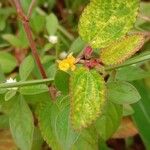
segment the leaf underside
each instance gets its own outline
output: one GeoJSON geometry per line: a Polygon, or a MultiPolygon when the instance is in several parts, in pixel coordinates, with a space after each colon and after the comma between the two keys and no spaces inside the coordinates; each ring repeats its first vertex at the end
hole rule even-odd
{"type": "Polygon", "coordinates": [[[138,14],[139,4],[139,0],[122,0],[124,1],[118,0],[92,0],[89,4],[85,9],[82,14],[79,23],[79,33],[83,40],[84,40],[90,44],[93,48],[102,48],[106,47],[111,43],[116,40],[122,37],[132,28],[134,23],[135,23],[137,14],[138,14]]]}
{"type": "Polygon", "coordinates": [[[105,101],[105,84],[103,78],[95,71],[94,70],[90,71],[84,68],[78,68],[73,74],[71,80],[71,86],[70,84],[71,91],[70,96],[71,94],[71,109],[70,113],[71,121],[72,125],[75,130],[80,130],[80,129],[88,127],[92,122],[96,120],[96,119],[99,115],[100,114],[103,107],[103,105],[105,101]]]}
{"type": "Polygon", "coordinates": [[[133,35],[127,36],[118,41],[117,41],[113,43],[108,47],[104,49],[102,49],[100,56],[101,61],[106,65],[115,65],[120,64],[122,63],[133,55],[138,51],[139,51],[142,46],[143,46],[144,42],[144,36],[142,35],[137,34],[133,35]]]}

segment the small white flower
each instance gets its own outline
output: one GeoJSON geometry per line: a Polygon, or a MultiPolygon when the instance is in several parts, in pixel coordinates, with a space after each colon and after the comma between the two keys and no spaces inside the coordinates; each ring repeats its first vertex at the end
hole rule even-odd
{"type": "MultiPolygon", "coordinates": [[[[6,80],[6,83],[16,83],[17,82],[16,79],[10,78],[6,80]]],[[[15,87],[11,88],[6,88],[9,90],[17,90],[18,88],[19,87],[15,87]]]]}
{"type": "Polygon", "coordinates": [[[61,59],[65,59],[67,56],[68,55],[66,51],[64,51],[60,53],[59,58],[61,59]]]}
{"type": "Polygon", "coordinates": [[[6,80],[6,83],[13,83],[17,82],[16,79],[14,79],[10,78],[6,80]]]}
{"type": "Polygon", "coordinates": [[[49,42],[53,44],[56,44],[58,41],[58,37],[54,35],[50,35],[48,38],[49,42]]]}
{"type": "Polygon", "coordinates": [[[44,4],[45,9],[46,8],[48,8],[48,3],[46,1],[44,4]]]}

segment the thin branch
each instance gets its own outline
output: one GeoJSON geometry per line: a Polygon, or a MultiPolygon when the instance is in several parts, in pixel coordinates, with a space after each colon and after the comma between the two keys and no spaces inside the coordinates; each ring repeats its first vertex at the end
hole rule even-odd
{"type": "Polygon", "coordinates": [[[34,6],[36,2],[36,0],[32,0],[29,7],[27,15],[29,19],[31,17],[34,6]]]}
{"type": "Polygon", "coordinates": [[[31,49],[32,49],[32,53],[35,59],[39,69],[43,78],[47,78],[47,76],[45,71],[43,67],[38,54],[37,51],[35,44],[35,43],[32,37],[32,33],[29,27],[29,23],[27,22],[23,22],[23,25],[27,35],[30,45],[31,49]]]}
{"type": "Polygon", "coordinates": [[[58,30],[64,34],[70,41],[73,41],[74,39],[73,35],[70,34],[65,28],[60,25],[58,26],[58,30]]]}
{"type": "MultiPolygon", "coordinates": [[[[31,47],[32,54],[34,58],[40,72],[44,80],[45,78],[46,80],[47,76],[46,73],[39,57],[37,50],[35,41],[33,40],[32,33],[29,23],[29,19],[28,16],[26,16],[21,5],[20,0],[12,0],[16,8],[17,13],[22,23],[27,36],[28,40],[30,44],[30,49],[31,47]]],[[[33,0],[31,6],[30,4],[31,9],[30,7],[28,12],[32,13],[30,12],[32,12],[32,8],[34,3],[34,0],[33,0]]],[[[52,91],[50,89],[50,95],[52,98],[53,99],[54,99],[52,91]]]]}
{"type": "Polygon", "coordinates": [[[36,45],[34,41],[32,36],[32,32],[30,28],[29,23],[28,17],[24,14],[22,7],[19,0],[12,0],[14,1],[14,5],[15,5],[18,15],[22,22],[27,36],[28,40],[29,41],[32,52],[32,53],[37,64],[41,74],[43,78],[47,78],[45,71],[40,60],[39,56],[37,52],[36,45]]]}

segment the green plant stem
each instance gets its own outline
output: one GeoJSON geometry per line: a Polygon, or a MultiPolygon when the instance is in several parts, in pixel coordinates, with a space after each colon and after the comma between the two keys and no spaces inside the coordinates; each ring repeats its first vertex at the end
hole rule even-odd
{"type": "Polygon", "coordinates": [[[147,61],[149,61],[150,59],[150,54],[148,55],[147,55],[137,59],[134,59],[134,58],[120,65],[110,67],[106,67],[106,69],[104,70],[109,71],[116,69],[124,67],[135,64],[141,63],[147,61]]]}
{"type": "Polygon", "coordinates": [[[23,81],[11,83],[4,83],[0,84],[0,88],[10,88],[17,87],[30,86],[40,84],[46,84],[51,82],[52,81],[54,80],[51,78],[49,78],[47,79],[34,80],[30,81],[23,81]]]}
{"type": "Polygon", "coordinates": [[[30,18],[32,14],[32,11],[36,2],[36,0],[32,0],[29,7],[27,15],[29,19],[30,18]]]}
{"type": "Polygon", "coordinates": [[[60,25],[58,26],[58,30],[64,34],[71,42],[72,40],[73,42],[74,38],[65,28],[60,25]]]}

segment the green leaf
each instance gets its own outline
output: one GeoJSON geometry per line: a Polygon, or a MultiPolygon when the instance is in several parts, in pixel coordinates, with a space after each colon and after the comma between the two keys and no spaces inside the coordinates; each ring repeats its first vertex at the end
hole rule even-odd
{"type": "Polygon", "coordinates": [[[138,14],[139,4],[139,0],[131,0],[133,1],[126,0],[122,1],[106,0],[100,0],[102,1],[96,0],[91,0],[91,1],[87,7],[86,7],[81,16],[79,24],[79,33],[83,40],[84,40],[90,44],[93,48],[102,48],[106,47],[112,42],[122,37],[132,28],[134,23],[135,23],[137,14],[138,14]]]}
{"type": "Polygon", "coordinates": [[[94,127],[90,127],[90,128],[82,130],[82,132],[80,132],[80,135],[78,139],[74,145],[73,146],[71,150],[98,150],[98,134],[95,129],[94,127]]]}
{"type": "Polygon", "coordinates": [[[38,127],[35,127],[34,132],[33,141],[32,145],[32,149],[30,150],[41,150],[42,148],[43,142],[44,142],[39,129],[38,127]]]}
{"type": "Polygon", "coordinates": [[[78,54],[82,51],[85,46],[85,42],[79,37],[78,38],[74,40],[74,41],[70,47],[69,53],[73,52],[74,54],[78,54]]]}
{"type": "Polygon", "coordinates": [[[0,64],[3,72],[5,73],[9,73],[13,71],[17,65],[17,62],[15,58],[10,54],[6,52],[0,52],[0,64]]]}
{"type": "Polygon", "coordinates": [[[49,99],[41,103],[40,107],[38,109],[38,114],[39,124],[42,135],[44,139],[49,145],[53,150],[70,150],[70,148],[78,138],[78,133],[75,133],[75,132],[71,127],[69,120],[69,108],[68,104],[69,100],[68,101],[68,97],[69,96],[61,97],[56,105],[54,102],[53,104],[49,99]]]}
{"type": "Polygon", "coordinates": [[[50,95],[49,94],[51,93],[47,92],[43,92],[45,93],[42,93],[34,95],[24,95],[24,97],[28,104],[32,105],[36,110],[37,106],[39,106],[39,104],[47,99],[49,99],[50,95]]]}
{"type": "Polygon", "coordinates": [[[120,124],[122,116],[123,111],[123,107],[122,106],[108,101],[106,104],[102,114],[97,120],[95,124],[96,129],[102,139],[106,140],[112,136],[118,128],[120,124]]]}
{"type": "Polygon", "coordinates": [[[16,95],[17,91],[15,90],[12,90],[8,91],[5,95],[5,101],[9,101],[11,99],[16,95]]]}
{"type": "Polygon", "coordinates": [[[62,150],[61,146],[60,145],[57,140],[57,138],[55,132],[55,127],[56,117],[58,113],[58,107],[50,101],[52,100],[50,99],[46,100],[48,101],[43,101],[40,105],[40,106],[37,111],[38,111],[39,128],[40,128],[42,136],[49,146],[54,150],[62,150]]]}
{"type": "Polygon", "coordinates": [[[32,112],[31,113],[30,109],[24,99],[20,94],[13,99],[14,101],[11,110],[10,117],[9,115],[10,128],[12,135],[18,147],[22,150],[31,150],[33,136],[34,126],[32,112]]]}
{"type": "Polygon", "coordinates": [[[3,94],[7,92],[7,89],[3,88],[0,88],[0,94],[3,94]]]}
{"type": "Polygon", "coordinates": [[[2,38],[8,42],[15,47],[19,47],[20,49],[21,45],[22,45],[20,40],[19,39],[19,38],[12,34],[5,34],[1,36],[3,37],[2,38]]]}
{"type": "Polygon", "coordinates": [[[25,58],[21,64],[19,69],[19,73],[21,80],[26,80],[28,78],[34,67],[34,61],[31,55],[29,55],[29,56],[25,58]]]}
{"type": "Polygon", "coordinates": [[[69,90],[69,77],[70,77],[68,73],[58,70],[55,76],[55,84],[56,88],[62,92],[62,94],[65,94],[63,95],[68,94],[69,90]]]}
{"type": "Polygon", "coordinates": [[[95,121],[101,112],[101,110],[105,101],[105,86],[104,79],[94,70],[92,70],[90,71],[85,68],[79,68],[74,72],[73,73],[71,79],[70,87],[71,103],[71,111],[70,115],[73,128],[77,130],[79,130],[88,126],[91,125],[92,122],[95,121]]]}
{"type": "Polygon", "coordinates": [[[1,21],[0,22],[0,31],[3,31],[4,30],[6,25],[6,21],[7,17],[5,17],[5,16],[0,14],[1,21]]]}
{"type": "Polygon", "coordinates": [[[60,143],[63,150],[70,150],[72,146],[77,140],[79,136],[79,133],[76,132],[72,129],[69,118],[69,108],[70,110],[69,106],[65,106],[64,108],[61,108],[59,112],[57,117],[56,122],[55,128],[56,136],[59,142],[60,143]]]}
{"type": "Polygon", "coordinates": [[[29,86],[21,87],[19,90],[19,92],[23,95],[34,95],[42,93],[49,91],[48,87],[44,84],[40,84],[38,85],[29,86]]]}
{"type": "Polygon", "coordinates": [[[148,77],[150,77],[150,72],[146,71],[141,68],[137,66],[127,66],[129,67],[124,67],[117,70],[116,77],[117,80],[128,81],[132,81],[142,79],[148,77]]]}
{"type": "MultiPolygon", "coordinates": [[[[149,61],[150,59],[150,51],[145,51],[147,52],[143,52],[136,56],[128,60],[124,63],[124,66],[130,65],[135,63],[136,62],[141,63],[147,61],[149,61]]],[[[148,47],[148,49],[149,49],[149,48],[148,47]]]]}
{"type": "Polygon", "coordinates": [[[141,98],[136,88],[131,84],[127,82],[119,81],[117,82],[111,82],[107,83],[107,96],[108,100],[109,100],[115,103],[120,104],[132,104],[138,102],[141,98]]]}
{"type": "Polygon", "coordinates": [[[52,13],[50,15],[46,17],[46,28],[48,32],[49,35],[55,35],[58,28],[58,24],[59,25],[57,17],[52,13]]]}
{"type": "Polygon", "coordinates": [[[150,6],[150,3],[145,2],[141,2],[140,5],[140,13],[145,16],[150,16],[150,8],[149,10],[150,6]]]}
{"type": "Polygon", "coordinates": [[[45,16],[43,16],[36,12],[34,12],[33,11],[31,20],[30,23],[31,21],[31,26],[34,32],[35,31],[37,33],[38,33],[42,32],[45,28],[45,16]]]}
{"type": "Polygon", "coordinates": [[[141,96],[141,100],[137,103],[133,105],[132,106],[134,110],[134,114],[132,116],[133,120],[135,123],[139,131],[140,136],[142,137],[143,141],[145,144],[147,150],[150,150],[150,138],[149,134],[148,130],[149,132],[150,122],[150,108],[149,110],[150,102],[150,91],[149,93],[150,89],[144,84],[144,81],[138,81],[134,82],[134,84],[138,90],[141,96]]]}
{"type": "Polygon", "coordinates": [[[0,115],[0,129],[8,129],[9,127],[9,120],[7,115],[0,115]]]}
{"type": "Polygon", "coordinates": [[[56,64],[51,64],[53,65],[50,65],[46,71],[47,71],[47,74],[49,78],[53,78],[54,79],[56,74],[57,68],[56,64]]]}
{"type": "Polygon", "coordinates": [[[0,82],[6,81],[5,80],[5,76],[2,69],[1,64],[0,65],[0,82]]]}
{"type": "Polygon", "coordinates": [[[27,48],[28,48],[29,44],[28,40],[26,36],[26,32],[24,30],[22,26],[19,27],[18,35],[16,36],[12,34],[6,34],[2,35],[2,38],[8,42],[13,46],[17,48],[24,48],[22,49],[27,48]]]}
{"type": "MultiPolygon", "coordinates": [[[[26,32],[25,31],[22,25],[20,25],[19,28],[18,36],[17,37],[20,41],[20,47],[18,46],[20,48],[24,49],[28,48],[30,44],[29,43],[26,32]]],[[[33,38],[34,38],[34,37],[33,36],[33,38]]]]}
{"type": "Polygon", "coordinates": [[[123,105],[123,115],[124,117],[128,116],[132,116],[130,115],[134,114],[134,111],[132,107],[133,106],[126,104],[128,105],[123,105]]]}
{"type": "Polygon", "coordinates": [[[114,65],[119,64],[123,62],[129,58],[133,55],[138,51],[139,51],[142,46],[143,46],[144,42],[144,36],[142,35],[135,35],[137,34],[133,35],[127,36],[118,41],[114,42],[108,47],[104,49],[102,49],[100,56],[100,60],[102,60],[102,62],[106,65],[114,65]]]}
{"type": "Polygon", "coordinates": [[[14,8],[8,6],[6,7],[1,7],[0,12],[0,19],[1,17],[0,26],[0,31],[3,31],[5,28],[7,24],[6,23],[7,19],[9,16],[14,14],[15,10],[14,8]]]}
{"type": "Polygon", "coordinates": [[[145,30],[150,31],[150,23],[147,19],[147,21],[143,18],[149,18],[150,14],[149,16],[150,12],[150,3],[144,2],[140,2],[140,10],[139,11],[140,13],[137,19],[135,26],[136,29],[141,31],[145,30]]]}
{"type": "Polygon", "coordinates": [[[10,114],[13,103],[13,101],[16,97],[15,95],[12,99],[12,100],[9,101],[5,101],[5,94],[0,94],[0,111],[8,116],[10,114]]]}
{"type": "Polygon", "coordinates": [[[106,142],[101,139],[100,138],[99,146],[99,150],[113,150],[110,148],[109,147],[107,144],[107,142],[106,142]]]}
{"type": "Polygon", "coordinates": [[[140,28],[146,31],[150,31],[150,22],[146,22],[144,23],[139,25],[140,28]]]}

